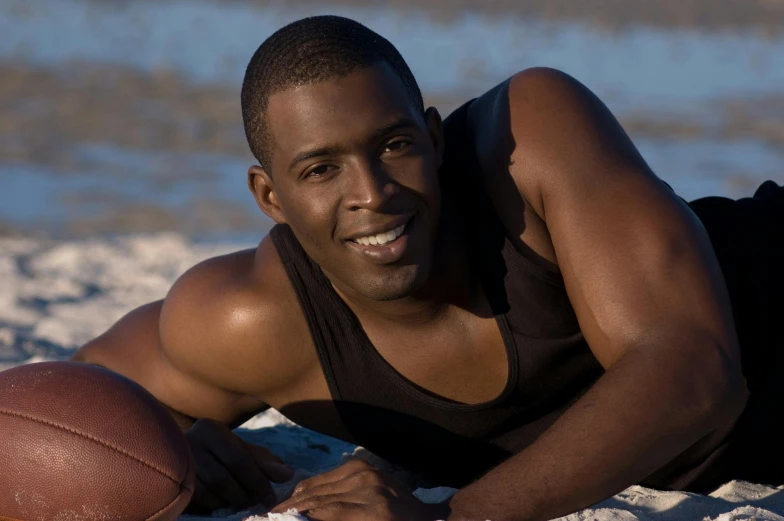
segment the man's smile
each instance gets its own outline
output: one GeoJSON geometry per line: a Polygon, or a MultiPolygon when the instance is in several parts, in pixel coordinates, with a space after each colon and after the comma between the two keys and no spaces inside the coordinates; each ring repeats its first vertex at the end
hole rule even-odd
{"type": "Polygon", "coordinates": [[[356,252],[372,262],[379,264],[388,264],[396,262],[404,255],[407,250],[409,236],[414,220],[413,216],[408,218],[405,222],[396,226],[389,227],[376,233],[371,233],[346,240],[346,243],[356,252]]]}

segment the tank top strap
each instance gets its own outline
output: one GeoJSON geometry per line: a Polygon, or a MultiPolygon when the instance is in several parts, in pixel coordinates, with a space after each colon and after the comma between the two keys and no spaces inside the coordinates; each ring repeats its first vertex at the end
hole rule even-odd
{"type": "Polygon", "coordinates": [[[536,278],[548,284],[564,286],[561,275],[546,268],[532,258],[531,254],[514,246],[499,215],[485,184],[482,169],[477,156],[468,117],[468,111],[473,100],[469,100],[449,115],[449,125],[444,125],[444,138],[447,149],[439,178],[443,194],[454,201],[461,210],[458,216],[469,240],[473,245],[469,252],[473,266],[483,279],[483,286],[492,309],[497,314],[506,312],[508,308],[505,296],[504,280],[510,277],[536,278]]]}
{"type": "Polygon", "coordinates": [[[353,314],[347,312],[346,307],[334,302],[336,295],[328,280],[319,267],[306,253],[288,225],[278,224],[271,229],[270,236],[277,250],[285,270],[297,296],[306,319],[332,398],[337,400],[341,398],[340,387],[334,368],[341,366],[356,356],[352,351],[357,342],[354,338],[358,325],[353,314]]]}

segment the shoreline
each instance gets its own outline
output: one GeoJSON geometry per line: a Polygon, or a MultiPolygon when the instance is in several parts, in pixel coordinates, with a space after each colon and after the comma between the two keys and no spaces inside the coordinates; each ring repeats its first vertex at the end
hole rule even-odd
{"type": "MultiPolygon", "coordinates": [[[[69,183],[85,182],[85,187],[52,193],[51,200],[59,209],[57,214],[43,202],[30,201],[43,212],[31,217],[29,205],[0,214],[0,237],[17,235],[62,238],[73,238],[167,231],[220,238],[232,234],[255,234],[268,230],[271,223],[264,218],[244,189],[231,197],[216,189],[230,182],[244,185],[245,168],[256,162],[248,150],[241,121],[239,98],[234,85],[198,85],[171,71],[146,72],[125,66],[73,62],[55,67],[0,62],[0,110],[5,115],[0,122],[0,168],[17,183],[42,183],[53,186],[77,186],[69,183]],[[154,194],[175,190],[187,196],[178,204],[169,204],[163,199],[147,198],[113,185],[109,178],[144,184],[154,194]]],[[[720,146],[749,142],[784,160],[784,92],[710,100],[688,107],[671,106],[660,109],[641,106],[615,114],[635,143],[677,143],[690,146],[710,141],[720,146]]],[[[461,91],[433,93],[423,92],[426,103],[438,107],[443,117],[473,94],[461,91]]],[[[745,176],[757,185],[755,163],[731,173],[741,183],[745,176]]]]}
{"type": "MultiPolygon", "coordinates": [[[[770,35],[781,34],[784,30],[784,0],[723,0],[719,2],[712,0],[579,0],[484,0],[479,8],[474,0],[429,0],[393,0],[384,2],[360,0],[299,0],[297,7],[327,6],[376,7],[383,5],[398,10],[414,10],[427,13],[434,19],[447,22],[465,14],[499,17],[517,16],[532,19],[585,23],[597,28],[613,31],[621,31],[637,25],[669,29],[694,29],[712,32],[754,30],[770,35]]],[[[240,3],[261,7],[273,7],[282,5],[279,0],[212,0],[217,3],[240,3]]],[[[130,0],[113,0],[117,6],[127,5],[130,0]]],[[[104,4],[103,0],[89,0],[104,4]]],[[[140,0],[150,2],[154,0],[140,0]]]]}

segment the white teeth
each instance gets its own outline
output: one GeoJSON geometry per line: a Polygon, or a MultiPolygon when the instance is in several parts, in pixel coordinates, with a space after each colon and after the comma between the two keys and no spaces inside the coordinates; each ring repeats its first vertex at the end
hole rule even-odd
{"type": "Polygon", "coordinates": [[[354,242],[364,245],[382,245],[392,241],[401,235],[406,225],[400,225],[392,230],[373,235],[354,239],[354,242]]]}

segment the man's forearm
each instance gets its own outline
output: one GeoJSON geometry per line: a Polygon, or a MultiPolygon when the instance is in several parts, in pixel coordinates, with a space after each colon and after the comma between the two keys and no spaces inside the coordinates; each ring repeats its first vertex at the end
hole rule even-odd
{"type": "Polygon", "coordinates": [[[745,406],[746,394],[743,379],[731,365],[709,350],[706,377],[700,371],[703,367],[694,358],[699,355],[672,354],[668,356],[649,350],[637,349],[629,352],[604,374],[596,384],[547,431],[534,444],[497,467],[473,484],[459,491],[451,500],[449,521],[477,520],[514,521],[544,520],[565,515],[594,504],[642,480],[703,436],[736,418],[745,406]]]}

